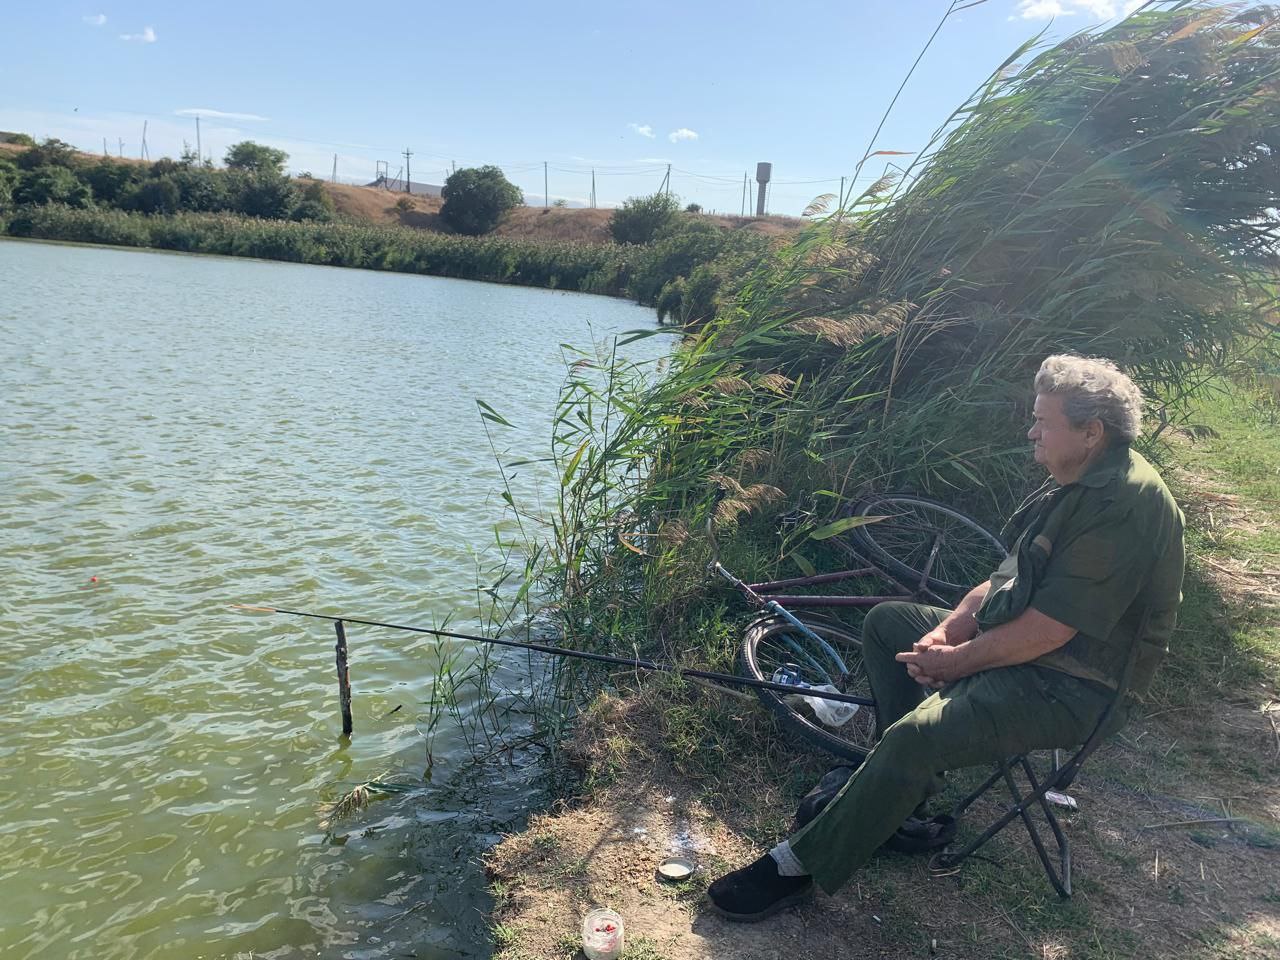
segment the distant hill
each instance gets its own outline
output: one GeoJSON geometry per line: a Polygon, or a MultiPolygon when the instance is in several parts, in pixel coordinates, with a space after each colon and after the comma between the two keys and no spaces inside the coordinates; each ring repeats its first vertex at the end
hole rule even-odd
{"type": "MultiPolygon", "coordinates": [[[[402,179],[380,177],[374,181],[363,185],[367,187],[385,189],[395,193],[405,193],[405,185],[402,179]]],[[[410,181],[410,191],[411,195],[441,197],[442,186],[440,185],[410,181]]],[[[525,194],[525,205],[531,207],[544,207],[544,197],[540,194],[525,194]]],[[[559,199],[564,199],[562,206],[579,209],[586,209],[586,203],[565,198],[551,198],[553,203],[559,199]]]]}
{"type": "MultiPolygon", "coordinates": [[[[413,183],[413,194],[397,193],[375,185],[361,186],[323,182],[324,188],[341,214],[375,223],[393,224],[442,233],[453,232],[440,220],[439,211],[442,203],[437,185],[413,183]]],[[[494,231],[494,235],[549,241],[606,242],[610,240],[608,225],[613,211],[608,209],[542,207],[539,195],[536,202],[514,209],[494,231]]],[[[727,230],[749,230],[773,236],[789,235],[800,229],[804,221],[794,218],[774,216],[764,218],[740,217],[728,215],[703,215],[705,220],[727,230]]]]}
{"type": "Polygon", "coordinates": [[[442,186],[440,185],[410,181],[407,190],[403,179],[380,177],[364,186],[374,188],[381,188],[394,193],[408,193],[420,196],[430,196],[437,197],[441,196],[442,186]]]}

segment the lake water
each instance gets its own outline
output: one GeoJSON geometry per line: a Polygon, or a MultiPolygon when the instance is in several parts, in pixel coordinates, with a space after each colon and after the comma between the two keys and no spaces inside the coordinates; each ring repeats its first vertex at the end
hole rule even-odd
{"type": "MultiPolygon", "coordinates": [[[[448,720],[437,728],[431,780],[425,781],[424,705],[440,655],[459,651],[427,636],[351,627],[356,734],[349,746],[340,742],[331,626],[317,621],[235,613],[228,604],[258,602],[418,624],[480,629],[476,584],[492,561],[485,552],[503,518],[500,478],[474,401],[484,399],[514,424],[494,437],[509,459],[546,455],[565,342],[586,346],[619,331],[654,326],[653,311],[602,298],[460,281],[252,261],[0,241],[0,808],[0,955],[5,958],[450,957],[487,955],[480,853],[537,801],[537,763],[475,764],[448,720]],[[318,808],[353,785],[385,773],[414,786],[326,829],[318,808]]],[[[501,682],[521,684],[523,658],[504,665],[501,682]]],[[[635,348],[657,352],[662,338],[649,338],[635,348]]]]}

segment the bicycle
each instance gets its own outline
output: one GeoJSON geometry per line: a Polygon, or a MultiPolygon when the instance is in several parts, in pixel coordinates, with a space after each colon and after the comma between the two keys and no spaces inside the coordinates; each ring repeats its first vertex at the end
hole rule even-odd
{"type": "Polygon", "coordinates": [[[947,606],[996,568],[1008,551],[1000,537],[972,518],[940,502],[908,493],[871,495],[856,502],[846,512],[848,537],[834,540],[842,552],[864,566],[832,573],[749,584],[739,579],[720,564],[710,517],[707,525],[714,553],[708,569],[730,581],[752,604],[769,612],[746,626],[738,666],[746,676],[796,687],[795,695],[757,688],[757,695],[789,731],[838,756],[859,763],[873,747],[878,733],[873,697],[861,659],[861,641],[857,631],[839,619],[809,614],[802,620],[786,608],[869,608],[886,601],[901,600],[947,606]],[[877,578],[895,587],[897,593],[869,596],[784,594],[779,591],[800,587],[822,585],[860,578],[877,578]],[[824,701],[803,691],[835,691],[867,698],[865,706],[824,701]]]}

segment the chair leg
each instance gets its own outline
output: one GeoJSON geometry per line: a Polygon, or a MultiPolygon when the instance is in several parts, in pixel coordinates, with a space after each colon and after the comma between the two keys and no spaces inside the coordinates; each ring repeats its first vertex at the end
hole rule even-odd
{"type": "Polygon", "coordinates": [[[1017,759],[1032,790],[1022,798],[1012,777],[1005,766],[1005,780],[1047,876],[1058,895],[1065,899],[1071,897],[1070,856],[1069,841],[1044,795],[1056,780],[1052,775],[1044,784],[1038,783],[1030,763],[1024,755],[1017,759]],[[1056,869],[1051,861],[1045,845],[1027,809],[1033,801],[1038,802],[1054,835],[1059,857],[1059,865],[1056,869]]]}
{"type": "MultiPolygon", "coordinates": [[[[953,853],[945,851],[937,855],[933,861],[938,865],[945,868],[957,865],[981,847],[1020,814],[1020,808],[1016,806],[994,822],[978,837],[971,841],[960,850],[953,853]]],[[[1008,766],[1011,761],[1003,760],[998,762],[996,771],[986,780],[984,784],[954,808],[951,815],[958,821],[966,809],[1003,777],[1008,777],[1008,766]]]]}
{"type": "Polygon", "coordinates": [[[1056,768],[1043,783],[1039,783],[1030,764],[1025,755],[998,762],[997,769],[984,784],[954,808],[952,815],[957,819],[974,802],[1000,779],[1004,780],[1015,805],[994,822],[978,837],[954,853],[944,851],[935,857],[934,861],[939,867],[948,868],[957,865],[970,856],[1016,818],[1021,818],[1049,880],[1059,896],[1065,899],[1071,897],[1071,862],[1069,842],[1044,795],[1060,779],[1060,772],[1056,768]],[[1052,830],[1058,850],[1059,865],[1055,867],[1037,828],[1028,811],[1031,805],[1038,802],[1052,830]],[[1011,768],[1016,762],[1021,767],[1030,784],[1030,789],[1025,795],[1020,791],[1012,775],[1011,768]]]}

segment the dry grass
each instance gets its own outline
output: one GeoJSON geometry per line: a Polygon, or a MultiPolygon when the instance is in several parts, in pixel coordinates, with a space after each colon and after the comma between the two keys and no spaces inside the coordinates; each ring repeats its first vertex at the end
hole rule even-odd
{"type": "MultiPolygon", "coordinates": [[[[1233,817],[1280,823],[1280,758],[1258,778],[1213,774],[1177,745],[1200,742],[1209,750],[1253,754],[1272,751],[1272,730],[1263,715],[1242,705],[1218,705],[1213,718],[1175,716],[1138,722],[1102,751],[1071,791],[1082,807],[1066,824],[1074,846],[1076,893],[1072,901],[1059,901],[1043,877],[1023,830],[1011,827],[987,850],[997,863],[973,861],[955,875],[936,876],[924,858],[886,855],[873,859],[842,892],[754,926],[727,923],[706,911],[702,892],[715,875],[753,859],[781,830],[796,800],[794,786],[752,757],[730,759],[714,783],[676,768],[662,740],[670,735],[661,699],[645,691],[629,698],[599,701],[573,750],[592,787],[589,800],[533,819],[524,833],[509,837],[490,853],[487,864],[498,899],[493,921],[516,937],[497,954],[505,960],[571,957],[576,927],[589,908],[602,904],[620,911],[630,934],[645,935],[658,956],[672,960],[846,956],[852,943],[861,955],[885,958],[1098,957],[1272,957],[1280,930],[1280,858],[1271,832],[1248,824],[1160,827],[1156,824],[1233,817]],[[691,881],[671,888],[655,881],[656,864],[671,852],[693,853],[701,866],[691,881]],[[1148,779],[1161,787],[1132,786],[1148,779]]],[[[998,802],[991,799],[970,815],[972,825],[994,818],[998,802]]]]}
{"type": "MultiPolygon", "coordinates": [[[[389,192],[383,189],[325,182],[325,190],[333,199],[338,213],[375,223],[400,225],[437,232],[452,232],[439,218],[441,198],[389,192]],[[403,211],[395,204],[406,198],[413,208],[403,211]]],[[[495,229],[494,235],[523,239],[596,243],[611,242],[608,225],[613,210],[524,206],[517,208],[495,229]]],[[[721,215],[706,215],[708,221],[727,230],[746,230],[770,236],[787,236],[798,232],[804,224],[799,218],[781,217],[752,218],[721,215]]]]}

